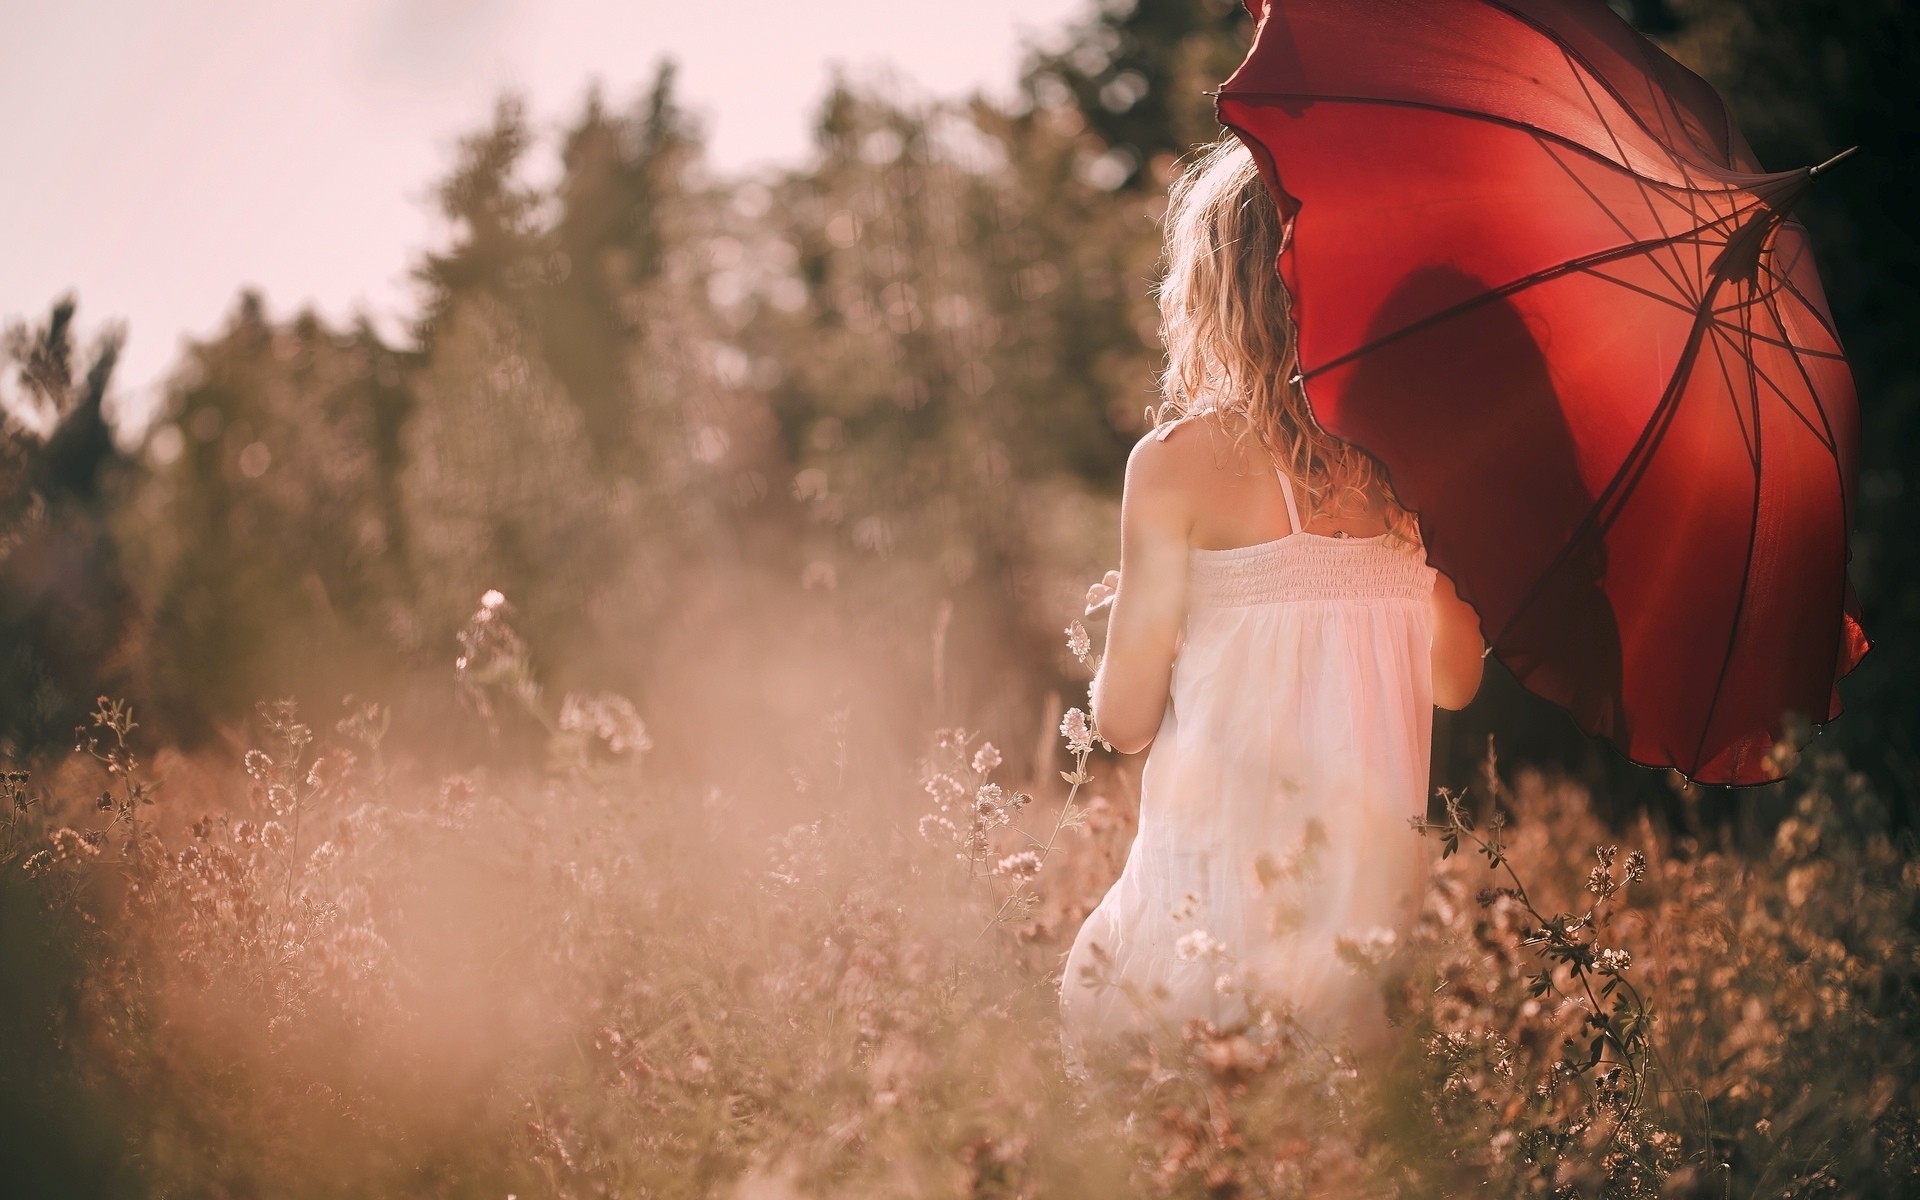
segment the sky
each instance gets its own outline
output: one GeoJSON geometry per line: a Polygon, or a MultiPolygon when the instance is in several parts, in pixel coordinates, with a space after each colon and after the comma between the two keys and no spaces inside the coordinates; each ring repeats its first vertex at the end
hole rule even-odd
{"type": "Polygon", "coordinates": [[[1051,42],[1092,0],[981,0],[941,5],[856,0],[691,2],[658,0],[250,0],[65,0],[58,4],[0,0],[0,113],[8,114],[6,187],[0,187],[0,321],[41,320],[59,294],[74,292],[83,337],[121,320],[129,331],[115,390],[129,415],[148,411],[185,338],[216,331],[245,286],[260,290],[277,318],[309,305],[335,321],[363,311],[393,335],[414,306],[408,266],[448,234],[431,210],[430,189],[452,163],[458,137],[483,127],[503,90],[521,93],[543,141],[528,164],[535,177],[553,168],[558,130],[577,114],[593,80],[616,107],[638,99],[663,56],[679,64],[678,98],[702,120],[715,169],[742,172],[803,159],[816,106],[836,66],[861,79],[891,72],[922,94],[1010,93],[1024,45],[1051,42]]]}

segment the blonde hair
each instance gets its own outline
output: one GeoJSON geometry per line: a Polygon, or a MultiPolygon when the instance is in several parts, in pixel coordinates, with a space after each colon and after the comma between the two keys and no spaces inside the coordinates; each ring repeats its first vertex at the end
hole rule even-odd
{"type": "Polygon", "coordinates": [[[1172,185],[1165,217],[1164,272],[1156,290],[1168,363],[1160,379],[1163,401],[1152,413],[1154,424],[1212,409],[1245,417],[1236,445],[1251,431],[1270,456],[1304,492],[1303,523],[1339,493],[1353,493],[1364,506],[1375,493],[1387,497],[1387,529],[1399,540],[1420,544],[1417,519],[1398,503],[1383,465],[1367,452],[1324,431],[1314,419],[1299,381],[1295,334],[1287,291],[1275,268],[1283,233],[1276,206],[1248,150],[1230,133],[1206,148],[1172,185]]]}

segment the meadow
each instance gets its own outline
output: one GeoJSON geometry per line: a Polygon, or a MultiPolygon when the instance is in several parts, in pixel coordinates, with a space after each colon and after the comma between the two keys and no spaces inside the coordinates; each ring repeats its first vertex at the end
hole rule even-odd
{"type": "MultiPolygon", "coordinates": [[[[1475,787],[1440,794],[1423,830],[1441,867],[1411,943],[1342,947],[1385,991],[1399,1027],[1394,1053],[1364,1061],[1295,1027],[1283,999],[1254,995],[1246,1025],[1192,1024],[1113,1049],[1084,1084],[1063,1073],[1055,1012],[1065,946],[1125,857],[1136,779],[1072,709],[1060,721],[1068,770],[1021,778],[978,732],[928,729],[918,767],[872,793],[852,785],[859,731],[829,711],[789,781],[814,819],[785,827],[721,788],[667,787],[650,778],[648,729],[619,696],[542,693],[503,596],[488,595],[469,621],[460,681],[483,709],[533,712],[551,732],[542,769],[430,774],[393,753],[378,703],[323,721],[284,701],[261,705],[239,765],[143,748],[137,713],[102,699],[74,753],[46,780],[9,775],[5,871],[32,887],[48,937],[76,963],[59,1042],[124,1147],[101,1186],[155,1195],[950,1196],[1901,1196],[1920,1175],[1913,1083],[1920,857],[1861,777],[1830,753],[1806,753],[1755,800],[1778,811],[1770,836],[1599,822],[1577,788],[1523,769],[1509,788],[1491,748],[1475,787]]],[[[1280,873],[1271,900],[1313,883],[1310,861],[1280,873]]]]}
{"type": "MultiPolygon", "coordinates": [[[[1885,196],[1906,194],[1915,109],[1881,102],[1909,78],[1920,36],[1890,3],[1701,0],[1630,7],[1727,93],[1761,157],[1787,166],[1868,145],[1805,211],[1862,389],[1863,453],[1851,568],[1876,643],[1829,727],[1789,724],[1768,786],[1712,789],[1624,762],[1492,665],[1479,699],[1438,719],[1426,840],[1437,874],[1413,939],[1344,946],[1396,1017],[1394,1052],[1369,1058],[1311,1036],[1195,930],[1188,950],[1248,1001],[1244,1025],[1165,1027],[1071,1077],[1057,1039],[1063,955],[1123,863],[1137,819],[1140,760],[1109,753],[1081,710],[1101,631],[1079,626],[1081,592],[1116,562],[1119,473],[1157,395],[1156,222],[1182,155],[1217,134],[1204,95],[1245,52],[1245,19],[1229,0],[1102,5],[1023,66],[1017,102],[929,99],[841,78],[822,103],[808,160],[741,179],[714,171],[668,67],[627,104],[593,91],[555,133],[510,95],[461,144],[431,193],[447,236],[413,263],[421,300],[403,339],[240,294],[226,326],[187,347],[151,421],[130,428],[111,402],[120,333],[84,337],[72,296],[0,338],[0,1128],[0,1162],[10,1195],[252,1197],[1906,1197],[1920,1190],[1920,916],[1911,465],[1920,383],[1907,348],[1916,249],[1885,196]]],[[[1276,913],[1316,883],[1309,853],[1270,876],[1276,913]]]]}

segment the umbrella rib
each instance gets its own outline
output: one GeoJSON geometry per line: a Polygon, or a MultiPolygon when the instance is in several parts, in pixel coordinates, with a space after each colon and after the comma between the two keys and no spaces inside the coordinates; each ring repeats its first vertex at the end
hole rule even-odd
{"type": "Polygon", "coordinates": [[[1643,241],[1592,253],[1525,276],[1448,307],[1309,369],[1302,368],[1301,378],[1308,379],[1335,368],[1395,341],[1481,305],[1516,294],[1531,287],[1603,264],[1632,256],[1697,232],[1643,241]]]}
{"type": "Polygon", "coordinates": [[[1505,12],[1514,19],[1527,26],[1558,48],[1613,97],[1624,113],[1665,151],[1670,159],[1678,166],[1684,161],[1639,115],[1637,111],[1592,63],[1554,30],[1500,0],[1483,0],[1488,6],[1505,12]]]}
{"type": "MultiPolygon", "coordinates": [[[[1786,347],[1789,356],[1798,372],[1819,417],[1830,447],[1837,447],[1837,442],[1820,393],[1799,357],[1802,352],[1811,353],[1789,343],[1786,347]]],[[[1785,325],[1780,310],[1772,300],[1767,300],[1767,306],[1775,321],[1784,331],[1785,325]]]]}
{"type": "Polygon", "coordinates": [[[1643,296],[1648,299],[1690,314],[1698,314],[1700,310],[1697,305],[1690,305],[1667,295],[1662,294],[1644,286],[1606,274],[1598,270],[1586,270],[1585,273],[1595,278],[1643,296]]]}
{"type": "MultiPolygon", "coordinates": [[[[1609,208],[1584,180],[1564,161],[1549,151],[1548,156],[1593,203],[1623,235],[1632,238],[1635,232],[1609,208]]],[[[1666,281],[1673,286],[1676,292],[1686,293],[1690,291],[1687,279],[1683,276],[1678,278],[1668,273],[1664,266],[1650,257],[1650,260],[1666,281]]]]}
{"type": "Polygon", "coordinates": [[[1784,407],[1807,428],[1817,442],[1830,452],[1837,452],[1837,448],[1833,443],[1830,430],[1825,433],[1813,423],[1785,391],[1767,372],[1755,369],[1756,378],[1764,383],[1777,396],[1784,407]]]}
{"type": "MultiPolygon", "coordinates": [[[[1654,188],[1699,193],[1716,190],[1729,195],[1739,195],[1742,189],[1730,187],[1702,189],[1652,178],[1566,136],[1513,119],[1475,110],[1423,101],[1377,97],[1271,91],[1234,91],[1219,93],[1222,102],[1301,101],[1335,104],[1371,105],[1428,111],[1514,129],[1559,143],[1611,169],[1626,173],[1654,188]]],[[[1684,212],[1692,212],[1686,205],[1673,201],[1684,212]]]]}
{"type": "MultiPolygon", "coordinates": [[[[1590,107],[1622,160],[1627,158],[1626,150],[1588,86],[1585,76],[1596,74],[1591,66],[1575,54],[1571,47],[1555,38],[1551,38],[1561,50],[1590,107]]],[[[1664,230],[1666,225],[1655,208],[1646,186],[1630,173],[1630,177],[1636,180],[1636,189],[1656,226],[1664,230]]],[[[1698,190],[1685,164],[1669,150],[1669,157],[1678,169],[1689,191],[1698,194],[1698,190]]],[[[1674,270],[1683,274],[1685,269],[1679,248],[1671,247],[1674,270]]],[[[1690,206],[1680,205],[1675,198],[1666,197],[1692,219],[1698,222],[1698,214],[1690,206]]],[[[1668,147],[1642,121],[1641,126],[1664,150],[1668,147]]],[[[1616,92],[1615,98],[1626,111],[1631,109],[1616,92]]],[[[1696,251],[1696,267],[1704,274],[1704,268],[1696,251]]]]}
{"type": "MultiPolygon", "coordinates": [[[[1734,397],[1732,404],[1733,414],[1750,462],[1756,471],[1759,467],[1758,450],[1758,412],[1751,414],[1754,426],[1751,431],[1741,414],[1737,388],[1724,356],[1719,350],[1722,346],[1737,355],[1739,351],[1721,323],[1709,321],[1709,330],[1714,336],[1715,353],[1713,357],[1730,397],[1734,397]]],[[[1747,361],[1750,375],[1752,366],[1750,357],[1747,361]]]]}
{"type": "Polygon", "coordinates": [[[1684,380],[1695,362],[1708,322],[1707,313],[1697,313],[1696,321],[1661,399],[1649,417],[1646,425],[1584,517],[1573,529],[1562,546],[1537,575],[1526,593],[1516,604],[1498,633],[1487,639],[1490,645],[1498,645],[1581,537],[1593,526],[1603,536],[1617,517],[1617,510],[1605,516],[1600,515],[1623,489],[1633,486],[1651,461],[1654,447],[1663,438],[1677,411],[1684,380]]]}
{"type": "MultiPolygon", "coordinates": [[[[1790,341],[1754,332],[1753,337],[1756,341],[1807,356],[1832,361],[1845,361],[1845,355],[1798,345],[1790,341]]],[[[1723,328],[1740,330],[1747,328],[1736,323],[1716,320],[1715,324],[1723,328]]],[[[1762,301],[1771,304],[1764,296],[1762,301]]]]}
{"type": "MultiPolygon", "coordinates": [[[[1758,465],[1761,428],[1756,393],[1753,408],[1754,433],[1753,450],[1755,461],[1752,516],[1749,523],[1749,536],[1726,646],[1692,758],[1691,769],[1697,769],[1706,744],[1738,639],[1740,625],[1749,591],[1754,553],[1758,538],[1759,512],[1762,484],[1762,474],[1758,465]]],[[[1751,352],[1746,355],[1750,378],[1753,370],[1751,352]]]]}
{"type": "MultiPolygon", "coordinates": [[[[1813,383],[1797,353],[1790,346],[1789,355],[1807,388],[1808,395],[1826,433],[1826,443],[1833,452],[1837,489],[1842,501],[1842,522],[1840,534],[1843,541],[1847,539],[1852,520],[1851,513],[1847,511],[1849,504],[1849,496],[1845,473],[1838,450],[1836,437],[1818,389],[1813,383]]],[[[1773,313],[1776,323],[1781,323],[1779,310],[1769,301],[1769,308],[1773,313]]]]}
{"type": "Polygon", "coordinates": [[[1822,312],[1819,307],[1796,286],[1788,275],[1774,270],[1764,257],[1760,262],[1763,268],[1800,301],[1801,305],[1809,312],[1833,340],[1837,347],[1841,341],[1837,330],[1822,312]]]}

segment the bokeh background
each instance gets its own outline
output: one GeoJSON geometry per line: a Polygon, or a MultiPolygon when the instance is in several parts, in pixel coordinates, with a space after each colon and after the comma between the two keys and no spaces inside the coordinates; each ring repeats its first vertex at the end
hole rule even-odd
{"type": "MultiPolygon", "coordinates": [[[[1117,495],[1127,449],[1145,429],[1161,355],[1150,296],[1165,190],[1183,153],[1218,134],[1206,94],[1244,55],[1250,23],[1228,0],[1152,0],[907,16],[872,5],[725,7],[678,25],[620,6],[401,3],[233,13],[209,4],[188,20],[83,5],[84,19],[18,12],[1,58],[16,113],[4,222],[6,334],[0,358],[0,760],[35,770],[67,753],[102,693],[132,701],[142,746],[186,762],[238,762],[260,700],[290,697],[330,726],[348,696],[386,706],[389,751],[420,768],[537,761],[553,732],[528,708],[477,708],[453,666],[482,593],[500,591],[542,693],[626,697],[648,733],[650,775],[764,800],[781,820],[810,811],[794,765],[818,756],[824,720],[866,752],[849,769],[890,779],[942,725],[987,731],[1023,779],[1067,765],[1052,728],[1086,684],[1059,636],[1086,585],[1117,560],[1117,495]],[[289,46],[334,39],[352,70],[289,46]]],[[[1764,164],[1779,170],[1862,149],[1814,190],[1803,211],[1858,380],[1865,435],[1851,567],[1875,649],[1841,688],[1847,712],[1818,735],[1871,781],[1901,827],[1920,788],[1916,461],[1920,424],[1920,250],[1907,199],[1920,191],[1920,107],[1903,101],[1920,60],[1920,25],[1899,0],[1643,0],[1620,8],[1723,91],[1764,164]]],[[[1494,667],[1473,706],[1436,724],[1435,783],[1465,781],[1492,733],[1507,771],[1530,767],[1577,782],[1611,822],[1649,812],[1712,824],[1740,819],[1753,794],[1694,786],[1626,763],[1494,667]]],[[[61,1004],[58,963],[15,981],[10,1014],[61,1004]]],[[[28,948],[38,918],[8,884],[6,936],[28,948]]],[[[43,1085],[11,1079],[8,1104],[44,1113],[43,1085]]]]}

